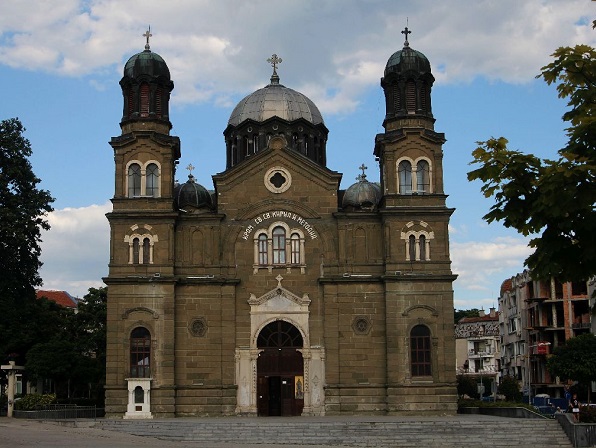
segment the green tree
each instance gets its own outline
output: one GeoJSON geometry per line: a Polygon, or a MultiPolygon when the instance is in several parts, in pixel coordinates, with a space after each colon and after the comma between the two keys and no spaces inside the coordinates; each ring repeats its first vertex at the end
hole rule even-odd
{"type": "Polygon", "coordinates": [[[0,359],[5,359],[9,353],[17,353],[22,359],[28,347],[22,340],[25,333],[24,328],[31,323],[29,318],[35,303],[35,287],[42,283],[39,276],[41,231],[49,229],[47,214],[53,210],[51,206],[53,199],[49,192],[38,188],[40,180],[34,175],[29,159],[32,153],[30,143],[23,135],[25,130],[18,119],[0,120],[0,273],[0,335],[0,359]]]}
{"type": "Polygon", "coordinates": [[[548,84],[556,84],[559,97],[568,99],[569,110],[561,118],[570,124],[567,129],[568,141],[566,146],[558,151],[558,158],[553,160],[539,158],[534,155],[508,149],[506,137],[492,138],[484,142],[478,142],[478,146],[473,152],[473,164],[480,166],[467,174],[469,181],[478,180],[483,182],[481,190],[487,198],[494,197],[495,203],[484,217],[487,222],[501,221],[505,227],[513,228],[525,236],[533,236],[529,244],[535,251],[524,261],[537,279],[555,277],[562,281],[579,281],[586,280],[596,273],[596,231],[596,149],[596,50],[586,45],[578,45],[574,47],[561,47],[553,53],[554,61],[543,68],[539,76],[548,84]]]}
{"type": "Polygon", "coordinates": [[[458,395],[461,397],[467,396],[473,398],[479,398],[478,389],[478,384],[476,379],[470,376],[466,375],[457,375],[457,387],[458,395]]]}
{"type": "Polygon", "coordinates": [[[502,379],[498,387],[498,394],[504,395],[507,401],[517,402],[521,401],[522,395],[520,390],[520,386],[518,380],[513,377],[509,376],[502,377],[502,379]]]}
{"type": "MultiPolygon", "coordinates": [[[[563,380],[573,380],[577,381],[581,384],[589,386],[591,381],[596,380],[596,336],[591,333],[587,333],[568,339],[564,345],[556,347],[547,361],[547,368],[554,376],[558,376],[563,380]]],[[[590,393],[590,387],[588,387],[588,398],[590,393]]]]}
{"type": "MultiPolygon", "coordinates": [[[[45,378],[54,380],[57,387],[55,391],[62,398],[82,395],[95,399],[98,405],[103,403],[103,387],[105,383],[106,321],[107,288],[91,288],[78,305],[76,314],[67,309],[60,307],[64,312],[58,317],[57,325],[53,325],[54,333],[44,339],[38,338],[27,354],[25,368],[31,379],[45,378]]],[[[46,321],[53,319],[48,311],[45,317],[46,321]]]]}
{"type": "Polygon", "coordinates": [[[479,317],[479,310],[475,308],[467,310],[454,310],[454,321],[455,323],[459,322],[460,319],[467,317],[479,317]]]}

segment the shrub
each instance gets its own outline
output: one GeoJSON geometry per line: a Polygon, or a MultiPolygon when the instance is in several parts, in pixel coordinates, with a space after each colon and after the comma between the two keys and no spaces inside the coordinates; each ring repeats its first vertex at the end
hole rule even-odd
{"type": "Polygon", "coordinates": [[[581,406],[580,409],[580,413],[579,418],[581,423],[596,423],[596,407],[590,406],[581,406]]]}
{"type": "Polygon", "coordinates": [[[28,394],[23,397],[19,400],[15,402],[15,409],[24,411],[33,410],[38,406],[45,406],[56,402],[56,394],[47,394],[43,395],[39,394],[28,394]]]}
{"type": "Polygon", "coordinates": [[[461,398],[466,395],[472,398],[477,398],[479,397],[476,380],[473,377],[464,375],[457,375],[457,388],[458,394],[461,398]]]}
{"type": "Polygon", "coordinates": [[[522,395],[520,391],[518,379],[510,376],[506,376],[502,378],[501,382],[498,387],[498,393],[505,396],[506,400],[509,401],[517,402],[521,401],[522,395]]]}

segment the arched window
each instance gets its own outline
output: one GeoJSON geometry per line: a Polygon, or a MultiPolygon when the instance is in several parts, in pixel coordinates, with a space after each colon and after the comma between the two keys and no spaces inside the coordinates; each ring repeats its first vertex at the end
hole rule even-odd
{"type": "Polygon", "coordinates": [[[293,264],[300,264],[301,262],[300,237],[297,233],[292,233],[290,240],[291,254],[291,258],[290,263],[293,264]]]}
{"type": "Polygon", "coordinates": [[[427,259],[426,246],[426,239],[425,235],[420,235],[419,240],[419,255],[420,253],[419,259],[422,261],[426,261],[427,259]]]}
{"type": "Polygon", "coordinates": [[[430,170],[429,163],[425,160],[420,160],[417,164],[416,176],[417,182],[417,191],[421,192],[430,193],[430,170]]]}
{"type": "Polygon", "coordinates": [[[146,195],[153,197],[159,197],[159,169],[157,165],[152,163],[147,166],[146,171],[146,195]]]}
{"type": "Polygon", "coordinates": [[[272,234],[272,244],[273,260],[273,264],[286,264],[286,238],[285,229],[282,227],[274,227],[272,234]]]}
{"type": "Polygon", "coordinates": [[[143,327],[137,327],[132,331],[130,339],[130,374],[132,378],[149,378],[151,375],[150,369],[151,347],[151,337],[149,331],[143,327]]]}
{"type": "Polygon", "coordinates": [[[273,268],[285,267],[289,270],[293,268],[299,268],[301,273],[305,273],[305,240],[304,235],[301,229],[291,228],[286,223],[280,222],[273,222],[268,228],[257,230],[253,239],[254,248],[253,271],[256,275],[259,269],[267,268],[270,273],[273,268]]]}
{"type": "Polygon", "coordinates": [[[410,235],[408,239],[408,246],[409,261],[415,261],[417,257],[416,256],[416,239],[414,235],[410,235]]]}
{"type": "Polygon", "coordinates": [[[135,163],[130,165],[128,169],[128,197],[133,198],[131,197],[136,197],[141,196],[141,166],[135,163]]]}
{"type": "Polygon", "coordinates": [[[303,346],[303,339],[301,333],[294,325],[282,320],[277,320],[266,325],[260,332],[257,339],[257,348],[290,348],[294,347],[299,348],[303,346]]]}
{"type": "Polygon", "coordinates": [[[140,243],[139,238],[134,238],[132,242],[132,258],[131,263],[134,264],[139,264],[140,262],[140,243]]]}
{"type": "Polygon", "coordinates": [[[267,235],[261,234],[258,238],[258,264],[265,266],[268,264],[268,244],[267,235]]]}
{"type": "Polygon", "coordinates": [[[431,376],[431,340],[429,328],[424,325],[417,325],[412,328],[410,335],[411,359],[411,372],[412,376],[431,376]]]}
{"type": "Polygon", "coordinates": [[[150,233],[139,233],[139,229],[138,226],[133,226],[133,233],[125,236],[124,240],[129,246],[129,258],[128,263],[135,265],[149,265],[154,263],[154,259],[153,255],[154,245],[158,240],[158,236],[150,233]]]}
{"type": "Polygon", "coordinates": [[[399,194],[412,194],[412,167],[409,161],[404,160],[399,163],[398,169],[399,183],[399,194]]]}
{"type": "Polygon", "coordinates": [[[145,264],[150,264],[151,260],[151,252],[150,239],[148,238],[144,238],[143,241],[143,250],[142,263],[145,264]]]}

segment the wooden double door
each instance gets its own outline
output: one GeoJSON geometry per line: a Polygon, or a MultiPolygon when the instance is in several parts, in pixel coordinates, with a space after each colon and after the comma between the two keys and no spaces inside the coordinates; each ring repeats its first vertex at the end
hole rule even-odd
{"type": "Polygon", "coordinates": [[[302,414],[304,403],[304,392],[303,361],[302,354],[294,348],[284,348],[282,349],[267,349],[262,352],[257,361],[257,404],[259,416],[298,416],[302,414]]]}

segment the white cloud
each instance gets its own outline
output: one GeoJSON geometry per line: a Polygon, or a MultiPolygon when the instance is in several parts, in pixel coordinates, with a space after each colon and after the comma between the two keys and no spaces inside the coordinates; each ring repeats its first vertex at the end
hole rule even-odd
{"type": "Polygon", "coordinates": [[[279,72],[283,83],[310,96],[324,113],[349,113],[356,108],[365,89],[378,85],[380,75],[389,56],[403,46],[402,30],[408,17],[413,33],[410,37],[412,48],[422,51],[430,59],[438,83],[466,82],[478,76],[515,83],[530,82],[558,46],[595,42],[588,17],[592,15],[587,0],[502,0],[498,2],[450,0],[439,2],[412,0],[401,2],[398,13],[393,0],[352,1],[338,0],[296,2],[291,0],[238,2],[231,0],[214,2],[178,1],[175,8],[160,0],[67,0],[40,2],[4,0],[0,17],[0,62],[9,66],[70,76],[114,76],[128,57],[144,48],[142,35],[149,23],[153,28],[152,49],[162,55],[170,67],[176,86],[173,102],[182,103],[208,102],[229,105],[230,99],[267,84],[270,72],[265,61],[271,53],[279,53],[284,60],[279,72]]]}
{"type": "Polygon", "coordinates": [[[460,293],[459,297],[455,297],[456,309],[467,303],[487,303],[494,305],[500,291],[490,289],[523,270],[523,262],[531,253],[531,249],[527,246],[528,240],[520,237],[499,237],[489,241],[451,242],[451,255],[453,262],[453,272],[459,276],[457,280],[457,287],[460,293]]]}
{"type": "Polygon", "coordinates": [[[43,234],[42,251],[41,260],[44,264],[40,272],[44,283],[42,288],[64,290],[75,296],[81,297],[86,294],[90,287],[103,287],[102,277],[107,275],[108,271],[109,251],[109,225],[105,214],[111,210],[111,203],[78,208],[68,208],[53,211],[48,217],[51,229],[43,234]]]}

